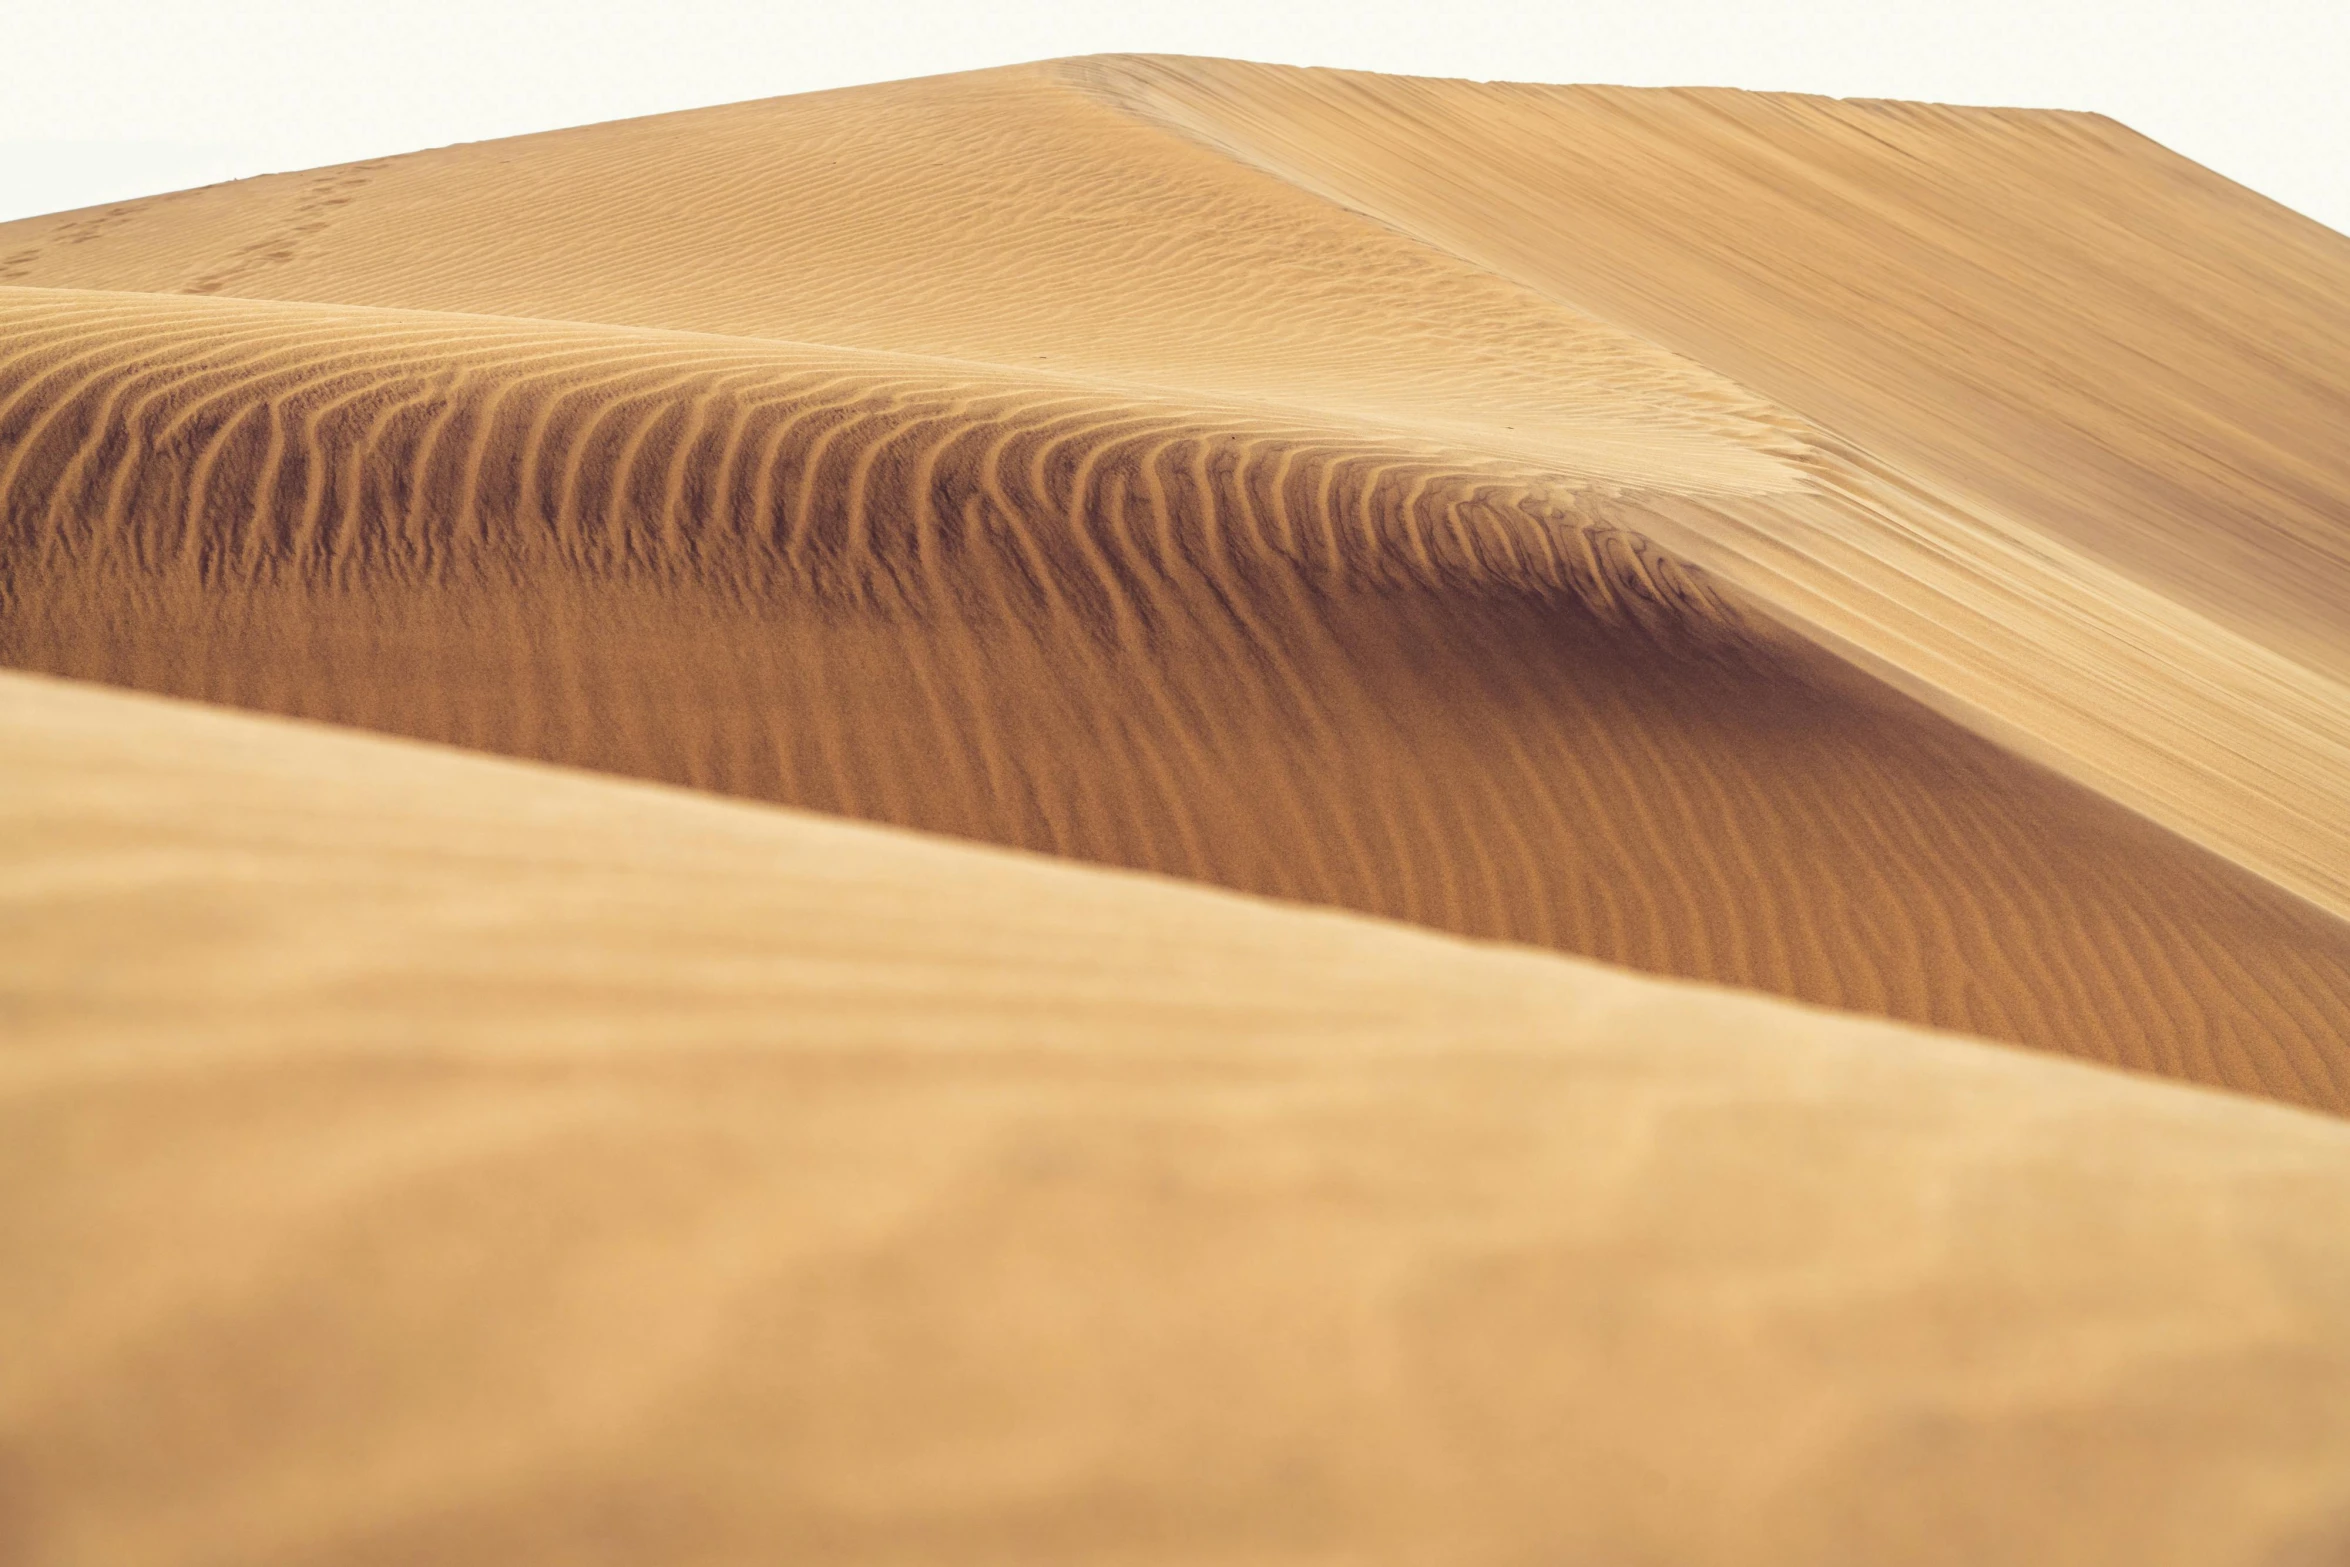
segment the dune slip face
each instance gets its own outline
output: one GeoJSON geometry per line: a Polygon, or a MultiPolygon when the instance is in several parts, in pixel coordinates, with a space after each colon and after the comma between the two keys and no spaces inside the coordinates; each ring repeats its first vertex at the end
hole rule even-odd
{"type": "Polygon", "coordinates": [[[13,1562],[1013,1561],[1514,1562],[1536,1557],[1814,1567],[1902,1562],[2318,1563],[2350,1550],[2350,1129],[2338,1120],[1957,1038],[1191,886],[374,736],[13,674],[0,677],[0,1303],[0,1555],[13,1562]]]}

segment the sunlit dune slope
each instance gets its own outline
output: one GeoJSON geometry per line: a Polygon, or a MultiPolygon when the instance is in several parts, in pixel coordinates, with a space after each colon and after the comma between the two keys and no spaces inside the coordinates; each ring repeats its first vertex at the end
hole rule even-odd
{"type": "Polygon", "coordinates": [[[2099,116],[1721,91],[1668,92],[1420,80],[1212,61],[1118,59],[1082,66],[1109,93],[1271,171],[1700,361],[1920,478],[2080,547],[2224,624],[2344,678],[2350,674],[2350,331],[2350,239],[2263,199],[2099,116]]]}
{"type": "Polygon", "coordinates": [[[2350,244],[2097,119],[2071,115],[1860,104],[1776,95],[1519,88],[1182,61],[1105,57],[774,100],[289,174],[0,228],[0,283],[236,295],[573,319],[832,343],[1066,371],[1179,396],[1261,399],[1394,425],[1552,469],[1684,437],[1677,460],[1705,485],[1743,448],[1805,477],[1769,507],[1687,517],[1671,547],[1944,712],[2346,916],[2350,911],[2350,656],[2334,607],[2350,599],[2350,486],[2338,431],[2350,378],[2350,244]]]}
{"type": "Polygon", "coordinates": [[[1685,541],[1699,560],[1989,730],[2344,912],[2350,912],[2350,616],[2350,240],[2242,189],[2099,116],[1717,91],[1668,92],[1433,81],[1211,61],[1117,58],[1065,65],[1095,91],[1200,142],[1723,372],[1805,426],[1820,503],[1756,529],[1705,530],[1685,541]]]}
{"type": "Polygon", "coordinates": [[[1776,417],[1766,404],[1687,360],[1151,124],[1040,66],[892,83],[600,125],[223,185],[80,215],[0,225],[0,284],[225,295],[583,320],[942,355],[1406,417],[1417,427],[1447,421],[1581,441],[1628,418],[1650,428],[1769,433],[1776,417]]]}
{"type": "Polygon", "coordinates": [[[0,1555],[23,1562],[1140,1560],[1781,1563],[2320,1562],[2350,1551],[2349,1128],[2330,1119],[1952,1038],[1212,891],[396,741],[10,674],[0,677],[0,1257],[0,1555]]]}
{"type": "Polygon", "coordinates": [[[1645,536],[1661,510],[1732,514],[1769,493],[1697,480],[1768,477],[1768,455],[1732,445],[1711,468],[1606,442],[1585,471],[1550,470],[1293,410],[1169,400],[970,365],[754,340],[344,308],[16,289],[0,292],[0,555],[10,566],[0,657],[13,664],[666,780],[1311,900],[1959,1029],[2337,1109],[2350,1105],[2350,926],[1932,713],[1738,605],[1645,536]]]}

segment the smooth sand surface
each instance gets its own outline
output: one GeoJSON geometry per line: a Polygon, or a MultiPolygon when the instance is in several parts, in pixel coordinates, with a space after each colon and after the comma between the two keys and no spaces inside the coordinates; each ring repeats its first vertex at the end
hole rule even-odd
{"type": "Polygon", "coordinates": [[[1467,1562],[2320,1564],[2350,1551],[2350,1127],[2335,1119],[1846,1016],[1135,876],[393,740],[15,675],[0,678],[0,998],[13,1025],[0,1072],[1,1557],[18,1562],[1467,1562]]]}
{"type": "Polygon", "coordinates": [[[0,1562],[1348,1561],[2330,1563],[2350,1555],[2350,1050],[2350,244],[2094,117],[1724,93],[1509,87],[1119,56],[855,89],[411,154],[0,226],[0,680],[0,1562]]]}

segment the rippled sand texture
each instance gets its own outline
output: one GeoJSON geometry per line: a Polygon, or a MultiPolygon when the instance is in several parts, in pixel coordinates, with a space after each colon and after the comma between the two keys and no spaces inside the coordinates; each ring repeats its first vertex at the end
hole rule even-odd
{"type": "MultiPolygon", "coordinates": [[[[396,312],[22,289],[0,304],[12,352],[0,375],[0,477],[15,584],[0,649],[13,664],[650,777],[1321,902],[2090,1055],[2335,1109],[2350,1102],[2350,931],[2287,893],[2002,750],[1735,606],[1647,538],[1660,492],[1262,407],[1186,405],[959,364],[746,340],[396,312]]],[[[1687,481],[1661,494],[1677,506],[1734,511],[1753,495],[1687,481]]]]}
{"type": "Polygon", "coordinates": [[[2325,1563],[2350,1550],[2349,1126],[2335,1119],[1865,1020],[1168,882],[135,694],[6,674],[0,695],[0,989],[21,1029],[0,1061],[0,1194],[41,1191],[0,1208],[0,1557],[13,1562],[1678,1562],[1702,1564],[2325,1563]]]}

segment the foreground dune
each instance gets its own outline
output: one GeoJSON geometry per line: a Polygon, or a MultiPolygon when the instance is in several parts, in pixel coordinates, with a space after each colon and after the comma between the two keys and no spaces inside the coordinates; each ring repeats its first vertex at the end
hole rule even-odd
{"type": "Polygon", "coordinates": [[[2350,1550],[2350,1128],[2330,1119],[1867,1021],[1143,878],[93,687],[0,676],[0,1000],[15,1023],[0,1074],[0,1514],[9,1561],[1459,1561],[2320,1563],[2350,1550]]]}

